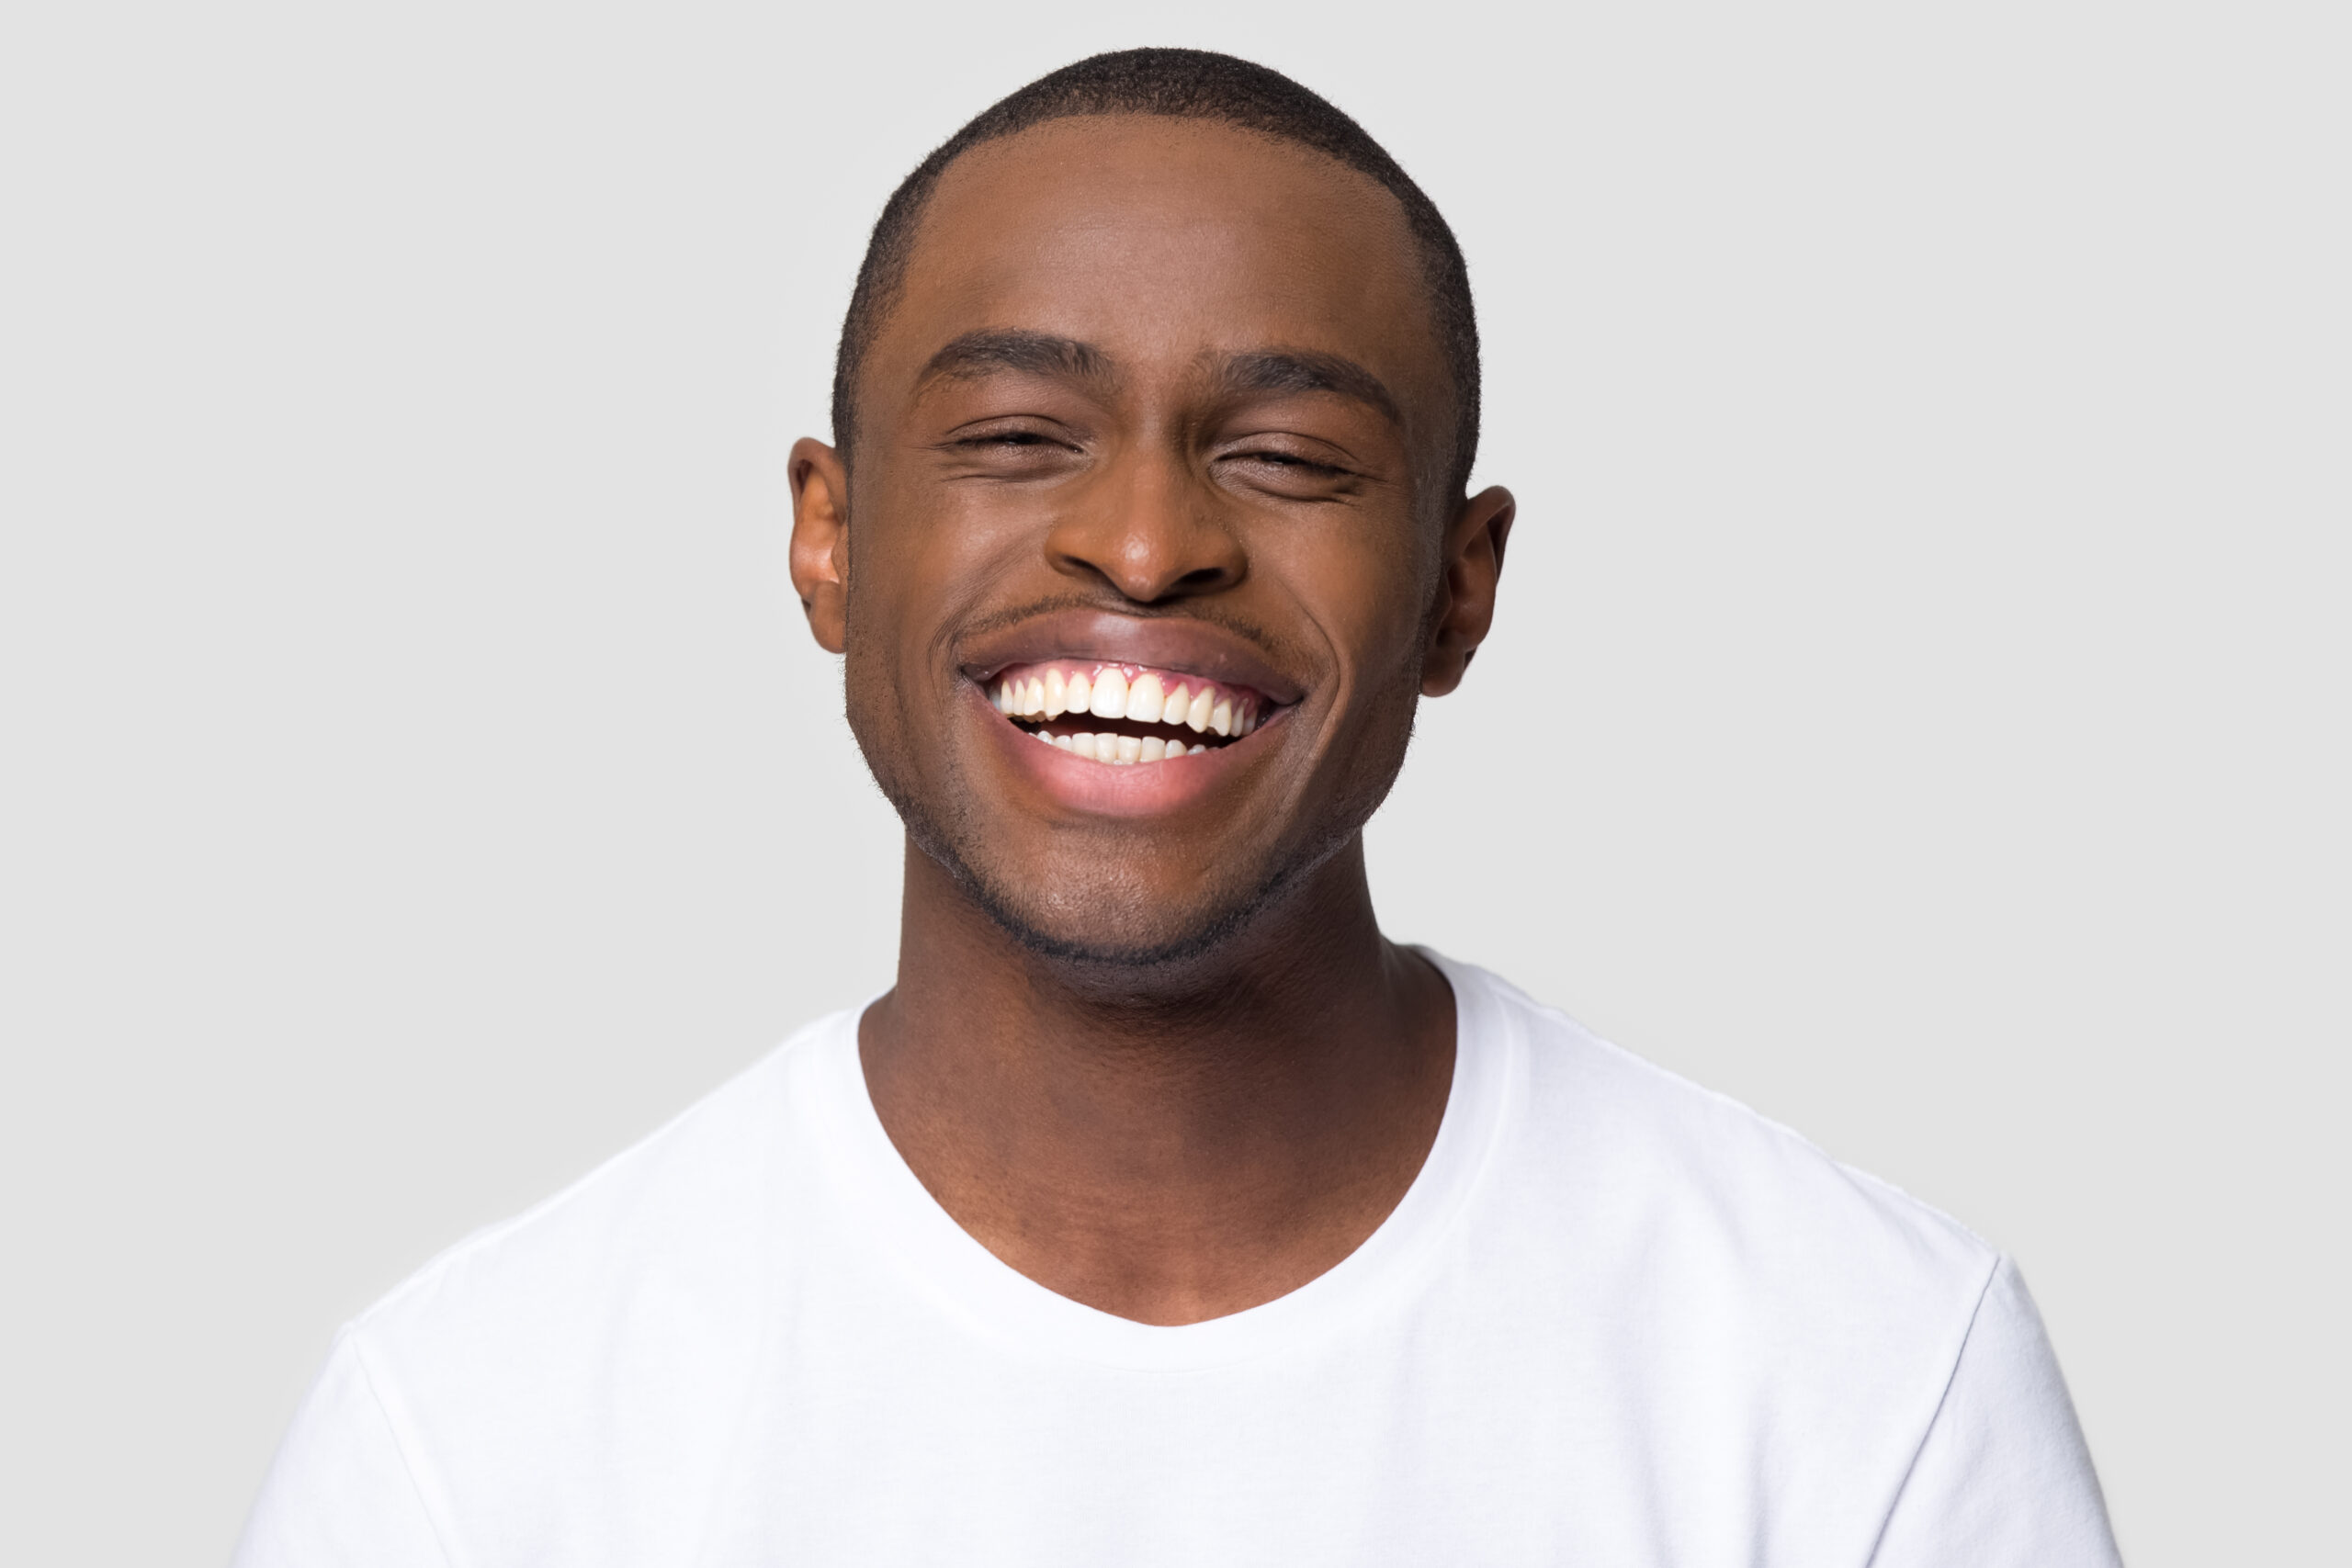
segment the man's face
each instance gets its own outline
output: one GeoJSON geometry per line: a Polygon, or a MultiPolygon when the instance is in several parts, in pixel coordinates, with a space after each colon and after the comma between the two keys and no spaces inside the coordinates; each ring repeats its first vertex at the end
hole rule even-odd
{"type": "Polygon", "coordinates": [[[1444,470],[1454,408],[1417,253],[1397,202],[1375,183],[1306,148],[1213,124],[1159,117],[1062,119],[976,150],[950,167],[922,218],[905,281],[861,373],[853,489],[832,454],[809,443],[796,458],[795,573],[820,640],[845,651],[849,719],[873,770],[916,837],[1021,937],[1050,950],[1124,958],[1198,950],[1351,840],[1394,780],[1419,693],[1451,686],[1459,668],[1461,510],[1430,491],[1444,470]]]}

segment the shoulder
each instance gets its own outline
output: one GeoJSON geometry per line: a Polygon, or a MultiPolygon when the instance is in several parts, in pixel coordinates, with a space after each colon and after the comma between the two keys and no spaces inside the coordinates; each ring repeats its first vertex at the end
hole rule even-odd
{"type": "Polygon", "coordinates": [[[587,1562],[651,1520],[675,1519],[692,1511],[695,1479],[721,1462],[726,1427],[706,1417],[730,1407],[797,1258],[827,1222],[827,1205],[810,1201],[829,1085],[837,1083],[842,1052],[854,1061],[854,1013],[839,1013],[811,1025],[654,1134],[544,1202],[451,1248],[348,1325],[283,1450],[243,1562],[385,1561],[377,1517],[401,1529],[416,1549],[399,1561],[438,1561],[425,1546],[435,1540],[487,1551],[587,1562]],[[582,1472],[614,1481],[584,1495],[568,1478],[582,1472]]]}
{"type": "Polygon", "coordinates": [[[632,1326],[683,1311],[696,1315],[714,1345],[754,1334],[760,1304],[815,1208],[805,1201],[814,1158],[807,1145],[815,1080],[828,1053],[854,1047],[854,1013],[843,1011],[808,1026],[650,1135],[530,1210],[458,1243],[365,1312],[349,1327],[356,1347],[403,1387],[446,1382],[451,1391],[514,1379],[535,1368],[616,1367],[631,1354],[632,1326]]]}
{"type": "Polygon", "coordinates": [[[1747,1347],[1749,1365],[1832,1389],[1855,1378],[1893,1377],[1906,1387],[1924,1422],[2002,1260],[1996,1248],[1939,1211],[1835,1159],[1792,1130],[1617,1047],[1486,972],[1453,964],[1456,987],[1475,995],[1514,1079],[1496,1165],[1508,1178],[1485,1210],[1510,1233],[1489,1241],[1554,1261],[1562,1277],[1650,1313],[1659,1331],[1747,1347]]]}
{"type": "Polygon", "coordinates": [[[1452,964],[1459,985],[1465,977],[1508,1035],[1521,1074],[1516,1097],[1521,1137],[1532,1137],[1543,1165],[1563,1179],[1607,1177],[1609,1187],[1628,1197],[1638,1194],[1652,1220],[1681,1209],[1720,1229],[1726,1241],[1740,1234],[1770,1249],[1846,1252],[1946,1275],[1973,1298],[1986,1283],[1998,1258],[1996,1249],[1955,1220],[1879,1179],[1841,1163],[1794,1131],[1595,1035],[1568,1017],[1484,970],[1452,964]]]}
{"type": "MultiPolygon", "coordinates": [[[[1860,1562],[1903,1497],[1903,1540],[2019,1543],[1970,1561],[2111,1562],[2088,1461],[2030,1300],[2007,1259],[1952,1218],[1835,1159],[1789,1129],[1616,1047],[1485,972],[1449,964],[1476,1046],[1510,1083],[1466,1257],[1511,1261],[1479,1275],[1522,1306],[1513,1320],[1544,1325],[1518,1341],[1519,1374],[1656,1449],[1663,1474],[1724,1500],[1747,1496],[1758,1476],[1773,1476],[1765,1530],[1849,1542],[1860,1562]]],[[[1905,1548],[1872,1561],[1943,1562],[1945,1555],[1905,1548]]]]}

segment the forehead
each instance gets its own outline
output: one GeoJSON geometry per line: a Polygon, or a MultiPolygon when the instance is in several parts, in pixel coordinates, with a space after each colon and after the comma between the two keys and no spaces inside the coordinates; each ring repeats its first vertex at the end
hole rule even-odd
{"type": "Polygon", "coordinates": [[[1422,408],[1443,390],[1443,374],[1419,253],[1396,199],[1375,181],[1308,147],[1220,124],[1166,117],[1118,116],[1060,119],[972,150],[944,175],[920,222],[898,299],[875,347],[868,387],[888,401],[943,343],[978,328],[1022,328],[1080,340],[1144,371],[1175,371],[1208,357],[1280,347],[1339,355],[1363,364],[1422,408]]]}

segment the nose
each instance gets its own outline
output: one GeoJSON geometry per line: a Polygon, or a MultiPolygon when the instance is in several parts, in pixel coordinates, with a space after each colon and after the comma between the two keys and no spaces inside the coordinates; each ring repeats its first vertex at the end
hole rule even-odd
{"type": "Polygon", "coordinates": [[[1210,593],[1237,585],[1247,573],[1247,555],[1240,539],[1203,484],[1176,457],[1137,456],[1100,475],[1057,521],[1046,541],[1046,555],[1056,570],[1069,576],[1106,583],[1129,601],[1146,604],[1210,593]]]}

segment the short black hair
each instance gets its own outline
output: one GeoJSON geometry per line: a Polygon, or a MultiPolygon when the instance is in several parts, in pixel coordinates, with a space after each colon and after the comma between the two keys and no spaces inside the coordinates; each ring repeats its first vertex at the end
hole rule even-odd
{"type": "Polygon", "coordinates": [[[861,265],[840,337],[832,390],[832,423],[844,461],[854,436],[855,384],[863,362],[902,286],[922,212],[945,170],[967,151],[1048,121],[1081,116],[1140,114],[1212,120],[1283,139],[1317,150],[1376,181],[1400,202],[1430,285],[1433,318],[1457,402],[1447,495],[1458,498],[1467,479],[1479,433],[1479,341],[1464,259],[1454,236],[1436,207],[1388,153],[1357,122],[1318,95],[1270,68],[1227,54],[1189,49],[1147,48],[1099,54],[1057,70],[1023,86],[980,113],[927,156],[895,189],[877,221],[861,265]]]}

